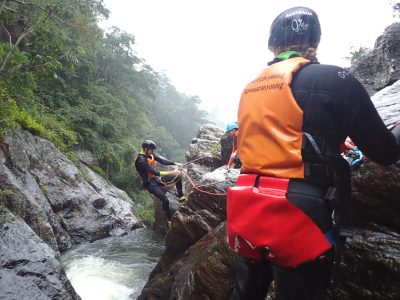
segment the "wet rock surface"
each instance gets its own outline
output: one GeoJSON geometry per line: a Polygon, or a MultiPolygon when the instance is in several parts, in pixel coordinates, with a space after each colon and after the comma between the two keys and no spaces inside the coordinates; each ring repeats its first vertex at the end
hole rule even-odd
{"type": "Polygon", "coordinates": [[[381,117],[385,124],[388,125],[397,123],[399,121],[400,109],[400,79],[392,85],[380,91],[375,94],[371,98],[381,117]]]}
{"type": "Polygon", "coordinates": [[[35,233],[27,224],[13,214],[7,209],[1,206],[0,211],[0,299],[30,299],[34,300],[51,299],[80,299],[73,289],[66,276],[59,259],[58,253],[41,239],[35,233]]]}
{"type": "Polygon", "coordinates": [[[59,261],[59,253],[68,249],[75,244],[86,241],[92,241],[110,236],[126,234],[128,231],[144,226],[137,215],[134,203],[126,194],[109,183],[83,164],[78,168],[55,148],[53,144],[46,140],[35,136],[25,131],[15,131],[4,139],[0,145],[0,210],[2,217],[0,234],[7,239],[6,244],[2,243],[0,254],[2,261],[0,267],[0,284],[8,287],[0,291],[0,299],[73,299],[77,298],[66,277],[59,261]],[[18,257],[22,253],[24,258],[19,259],[22,263],[12,263],[12,256],[18,257]],[[9,232],[13,232],[14,240],[10,239],[9,232]],[[32,294],[22,294],[26,291],[32,290],[32,294]],[[8,225],[8,219],[14,220],[8,225]]]}
{"type": "Polygon", "coordinates": [[[330,299],[399,299],[400,293],[399,283],[400,281],[400,236],[399,231],[394,231],[377,224],[370,224],[370,229],[359,227],[356,231],[354,237],[344,250],[344,254],[343,261],[341,265],[341,278],[340,289],[336,290],[331,290],[330,299]]]}

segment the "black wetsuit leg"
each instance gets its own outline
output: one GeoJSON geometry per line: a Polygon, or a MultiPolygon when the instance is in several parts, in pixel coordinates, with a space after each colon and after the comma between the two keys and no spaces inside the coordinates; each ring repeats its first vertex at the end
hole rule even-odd
{"type": "Polygon", "coordinates": [[[162,203],[162,207],[166,215],[169,220],[171,219],[171,215],[169,207],[169,200],[165,194],[161,187],[155,184],[148,184],[146,187],[149,192],[157,197],[162,203]]]}
{"type": "Polygon", "coordinates": [[[176,188],[178,193],[178,196],[179,198],[183,196],[183,193],[182,180],[180,176],[170,175],[166,175],[161,177],[161,182],[167,184],[171,184],[175,183],[176,188]]]}
{"type": "Polygon", "coordinates": [[[333,250],[331,249],[325,253],[325,254],[313,261],[305,263],[295,268],[283,268],[273,265],[272,266],[273,278],[274,278],[277,295],[277,300],[321,300],[325,298],[334,259],[333,250]]]}
{"type": "Polygon", "coordinates": [[[329,282],[333,261],[333,250],[330,250],[314,261],[305,263],[295,268],[283,268],[272,264],[266,260],[253,260],[235,254],[235,286],[232,299],[237,300],[259,299],[264,300],[273,278],[275,282],[277,300],[320,300],[324,299],[329,282]]]}
{"type": "Polygon", "coordinates": [[[272,281],[272,275],[271,264],[266,260],[261,260],[257,261],[235,254],[235,280],[236,284],[233,293],[233,300],[264,300],[268,291],[270,285],[272,281]]]}

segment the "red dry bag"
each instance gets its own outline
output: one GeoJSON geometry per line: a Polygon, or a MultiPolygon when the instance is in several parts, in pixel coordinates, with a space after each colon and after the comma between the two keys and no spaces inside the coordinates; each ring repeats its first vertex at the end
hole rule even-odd
{"type": "Polygon", "coordinates": [[[321,230],[302,210],[290,202],[286,197],[289,179],[261,176],[254,174],[243,174],[238,177],[236,186],[228,189],[227,200],[227,231],[229,247],[240,255],[254,259],[260,259],[265,248],[266,258],[277,265],[284,267],[295,267],[305,262],[313,260],[329,249],[331,245],[321,230]]]}

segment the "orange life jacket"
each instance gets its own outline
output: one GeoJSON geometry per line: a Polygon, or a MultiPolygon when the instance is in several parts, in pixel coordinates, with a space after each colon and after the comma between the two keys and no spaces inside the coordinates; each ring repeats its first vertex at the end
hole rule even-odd
{"type": "Polygon", "coordinates": [[[304,165],[301,154],[303,131],[302,133],[303,113],[293,96],[290,87],[293,74],[302,66],[310,63],[306,59],[299,57],[286,60],[272,65],[267,68],[254,80],[245,87],[240,100],[238,114],[238,122],[240,126],[240,133],[238,137],[238,151],[242,164],[242,171],[249,173],[254,173],[286,178],[304,178],[304,165]]]}
{"type": "MultiPolygon", "coordinates": [[[[151,157],[147,158],[147,162],[149,165],[150,166],[154,169],[156,168],[156,162],[153,155],[151,155],[149,156],[151,157]]],[[[149,182],[150,180],[151,179],[155,176],[152,172],[151,174],[151,172],[147,172],[147,178],[149,182]]]]}

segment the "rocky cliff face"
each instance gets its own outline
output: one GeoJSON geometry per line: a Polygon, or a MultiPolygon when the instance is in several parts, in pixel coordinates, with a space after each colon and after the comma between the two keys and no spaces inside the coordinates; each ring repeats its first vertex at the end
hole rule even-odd
{"type": "Polygon", "coordinates": [[[358,78],[359,78],[371,95],[380,90],[392,84],[400,79],[400,23],[395,23],[386,28],[385,32],[376,40],[374,49],[359,61],[356,65],[351,68],[351,72],[358,78]]]}
{"type": "Polygon", "coordinates": [[[143,226],[137,215],[134,204],[126,193],[114,187],[83,164],[78,168],[55,148],[50,142],[24,131],[16,131],[4,139],[0,144],[0,299],[78,299],[63,271],[58,255],[77,243],[99,239],[114,235],[121,235],[130,230],[143,226]]]}
{"type": "MultiPolygon", "coordinates": [[[[152,273],[139,299],[230,299],[233,287],[233,253],[228,249],[225,237],[226,200],[225,193],[227,187],[234,185],[239,170],[227,170],[222,166],[225,162],[220,153],[219,144],[223,131],[210,125],[201,128],[198,137],[191,143],[187,157],[189,163],[187,181],[191,180],[195,187],[188,187],[190,191],[187,203],[177,211],[172,220],[172,228],[168,233],[166,239],[166,249],[158,264],[152,273]]],[[[400,201],[400,163],[386,167],[367,161],[353,175],[353,188],[352,193],[355,227],[355,237],[346,244],[341,268],[341,282],[338,289],[329,291],[329,299],[357,300],[388,299],[400,299],[400,225],[399,221],[400,201]]],[[[374,103],[386,124],[400,122],[400,81],[395,82],[397,71],[388,72],[392,66],[396,67],[400,58],[396,44],[400,39],[390,40],[392,35],[396,36],[400,29],[395,25],[377,41],[378,48],[375,52],[374,61],[365,62],[364,70],[360,65],[357,74],[367,74],[361,81],[371,84],[371,91],[387,86],[373,97],[374,103]],[[373,77],[375,71],[377,78],[373,77]],[[396,32],[391,31],[396,27],[396,32]]],[[[273,290],[266,299],[274,299],[273,290]]]]}

